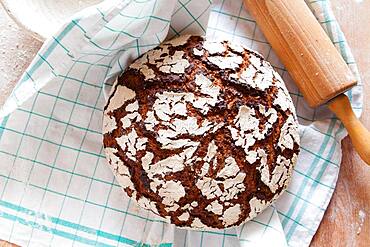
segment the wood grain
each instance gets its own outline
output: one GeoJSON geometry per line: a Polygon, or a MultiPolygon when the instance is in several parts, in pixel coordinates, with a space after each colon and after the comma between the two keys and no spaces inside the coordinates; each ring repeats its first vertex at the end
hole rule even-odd
{"type": "Polygon", "coordinates": [[[370,165],[370,133],[354,115],[347,97],[343,93],[356,84],[356,80],[343,58],[337,50],[307,5],[304,0],[243,0],[246,6],[278,56],[285,66],[306,100],[311,107],[316,107],[330,100],[329,105],[329,109],[335,113],[347,129],[352,141],[354,147],[365,162],[370,165]]]}
{"type": "Polygon", "coordinates": [[[13,244],[6,241],[1,241],[0,239],[0,247],[18,247],[18,245],[13,244]]]}
{"type": "Polygon", "coordinates": [[[328,102],[328,108],[339,118],[346,129],[351,140],[353,146],[356,151],[361,158],[366,164],[370,166],[370,133],[357,117],[354,112],[348,97],[344,94],[341,94],[336,97],[328,102]]]}
{"type": "Polygon", "coordinates": [[[333,44],[330,39],[316,19],[304,0],[243,0],[251,14],[256,19],[257,23],[281,61],[285,66],[308,103],[312,107],[316,107],[326,102],[355,85],[355,79],[342,57],[333,44]]]}
{"type": "MultiPolygon", "coordinates": [[[[336,189],[322,222],[311,244],[311,247],[368,247],[370,242],[370,168],[364,164],[353,149],[349,139],[346,137],[342,143],[343,157],[336,189]],[[364,218],[359,215],[360,211],[365,214],[364,218]],[[361,231],[357,233],[361,224],[362,223],[361,231]]],[[[370,125],[370,29],[367,27],[370,22],[370,0],[331,0],[336,16],[348,40],[359,66],[360,72],[364,85],[364,108],[361,120],[369,129],[370,125]]],[[[8,18],[4,14],[3,10],[0,7],[0,55],[4,55],[7,59],[0,59],[0,78],[6,75],[8,79],[0,82],[0,90],[2,97],[0,97],[0,104],[4,99],[3,89],[12,87],[35,53],[42,44],[36,41],[20,32],[8,18]],[[19,59],[18,51],[10,50],[17,45],[23,45],[23,52],[22,59],[19,59]],[[3,42],[6,42],[8,49],[2,49],[3,42]],[[15,69],[15,64],[19,64],[22,69],[15,69]]],[[[4,241],[0,242],[0,247],[11,247],[4,241]]],[[[9,90],[7,90],[5,96],[8,94],[9,90]]]]}
{"type": "MultiPolygon", "coordinates": [[[[333,246],[334,247],[370,247],[370,168],[361,160],[353,149],[348,137],[342,141],[342,146],[343,156],[337,186],[331,201],[318,230],[311,244],[311,247],[333,246]],[[361,230],[359,232],[359,226],[362,224],[361,230]],[[364,213],[364,217],[359,216],[364,213]]],[[[364,107],[361,120],[365,126],[369,129],[370,125],[370,30],[367,26],[370,21],[369,11],[370,9],[370,0],[357,1],[351,0],[331,0],[334,11],[340,25],[345,34],[359,67],[361,77],[364,84],[364,107]]]]}

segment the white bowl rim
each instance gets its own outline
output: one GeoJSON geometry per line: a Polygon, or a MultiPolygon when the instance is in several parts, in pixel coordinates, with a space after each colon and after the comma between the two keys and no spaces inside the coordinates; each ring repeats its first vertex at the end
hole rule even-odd
{"type": "Polygon", "coordinates": [[[0,3],[4,9],[7,13],[10,18],[20,27],[26,31],[35,38],[42,42],[46,40],[46,37],[45,37],[39,33],[29,28],[20,20],[14,15],[8,5],[8,2],[5,0],[0,0],[0,3]]]}

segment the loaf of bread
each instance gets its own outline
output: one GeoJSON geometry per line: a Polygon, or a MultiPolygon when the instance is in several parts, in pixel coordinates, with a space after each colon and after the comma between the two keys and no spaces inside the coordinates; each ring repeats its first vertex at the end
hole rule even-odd
{"type": "Polygon", "coordinates": [[[184,35],[169,41],[149,51],[134,61],[119,78],[112,91],[104,111],[103,132],[106,157],[119,183],[125,192],[141,206],[166,219],[169,223],[193,229],[221,229],[239,225],[253,218],[275,200],[288,185],[299,150],[299,140],[298,125],[294,107],[288,92],[281,78],[261,55],[238,44],[228,41],[208,41],[199,36],[184,35]]]}

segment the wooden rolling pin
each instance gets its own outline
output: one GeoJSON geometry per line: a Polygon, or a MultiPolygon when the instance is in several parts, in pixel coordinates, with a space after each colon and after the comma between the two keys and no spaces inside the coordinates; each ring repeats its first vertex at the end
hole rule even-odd
{"type": "Polygon", "coordinates": [[[306,100],[312,108],[327,103],[330,110],[335,113],[345,126],[352,140],[353,145],[363,160],[370,166],[370,132],[365,128],[354,114],[348,99],[343,93],[356,84],[356,80],[341,56],[304,1],[305,0],[243,0],[248,10],[254,18],[274,50],[285,66],[306,100]]]}

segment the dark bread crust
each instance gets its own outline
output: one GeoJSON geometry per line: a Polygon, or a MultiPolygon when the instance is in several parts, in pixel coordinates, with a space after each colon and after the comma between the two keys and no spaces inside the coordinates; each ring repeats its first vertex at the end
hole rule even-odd
{"type": "Polygon", "coordinates": [[[119,78],[105,108],[104,146],[107,150],[107,157],[117,178],[121,177],[130,179],[133,184],[121,183],[125,192],[142,206],[153,211],[178,226],[202,229],[207,228],[222,228],[239,225],[252,218],[281,194],[288,184],[299,149],[298,127],[293,105],[281,79],[260,55],[243,47],[234,48],[227,42],[218,43],[225,47],[224,51],[210,50],[204,49],[204,38],[197,36],[191,36],[179,45],[165,44],[153,50],[161,54],[154,62],[150,64],[150,55],[145,54],[135,61],[119,78]],[[206,90],[217,90],[216,102],[197,107],[194,99],[182,100],[186,107],[186,115],[175,111],[169,115],[170,121],[162,121],[155,110],[159,95],[164,95],[169,92],[195,99],[208,98],[210,103],[212,96],[203,89],[209,79],[213,85],[206,90]],[[179,147],[165,148],[159,132],[175,129],[177,118],[181,124],[190,119],[195,119],[199,127],[207,121],[214,124],[209,130],[201,134],[186,132],[178,133],[175,138],[169,136],[168,140],[185,140],[190,144],[179,147]],[[174,156],[180,156],[188,146],[193,147],[189,163],[179,164],[170,171],[152,173],[150,169],[159,162],[174,156]],[[262,69],[258,69],[252,80],[257,80],[257,74],[263,76],[266,71],[272,75],[268,87],[262,90],[255,85],[241,82],[242,72],[250,70],[252,57],[262,69]],[[188,62],[183,63],[184,73],[173,71],[171,66],[178,66],[174,61],[170,61],[170,68],[158,66],[166,58],[175,56],[178,51],[184,52],[180,57],[188,62]],[[130,136],[134,129],[137,142],[141,137],[145,147],[133,151],[134,155],[128,155],[130,140],[123,145],[119,140],[124,136],[130,136]],[[134,91],[134,96],[115,109],[110,109],[114,97],[118,97],[118,88],[134,91]],[[243,60],[238,64],[229,66],[210,61],[209,57],[230,57],[236,61],[243,60]],[[258,120],[257,132],[237,122],[238,116],[242,122],[242,113],[251,120],[258,120]],[[130,119],[129,126],[124,126],[122,119],[132,113],[125,107],[138,102],[137,115],[130,119]],[[237,141],[235,132],[244,139],[253,138],[254,133],[263,133],[265,128],[267,132],[260,138],[255,137],[253,144],[246,146],[237,141]],[[206,156],[213,144],[218,148],[204,175],[206,156]],[[156,112],[155,119],[156,123],[150,129],[146,123],[148,112],[156,112]],[[153,155],[150,164],[144,168],[143,160],[149,151],[153,155]],[[281,135],[291,135],[292,145],[281,143],[285,140],[281,135]],[[205,192],[209,183],[213,183],[214,194],[205,192]],[[246,158],[250,151],[255,151],[257,158],[246,158]],[[227,188],[229,179],[240,183],[227,188]],[[267,183],[273,180],[274,168],[277,174],[275,183],[267,183]],[[281,96],[282,91],[284,106],[277,98],[281,96]],[[115,127],[106,128],[113,120],[115,127]],[[205,84],[196,83],[200,77],[205,84]],[[232,174],[231,170],[237,168],[238,172],[232,174]],[[160,195],[161,189],[168,198],[160,195]],[[171,191],[170,186],[175,186],[175,191],[171,191]],[[202,55],[194,50],[203,51],[202,55]],[[169,180],[174,183],[165,185],[169,180]],[[146,71],[139,69],[146,66],[146,71]],[[164,46],[168,51],[163,53],[164,46]],[[241,128],[246,128],[242,134],[241,128]],[[144,62],[138,63],[141,58],[144,62]],[[122,166],[127,167],[121,171],[122,166]]]}

